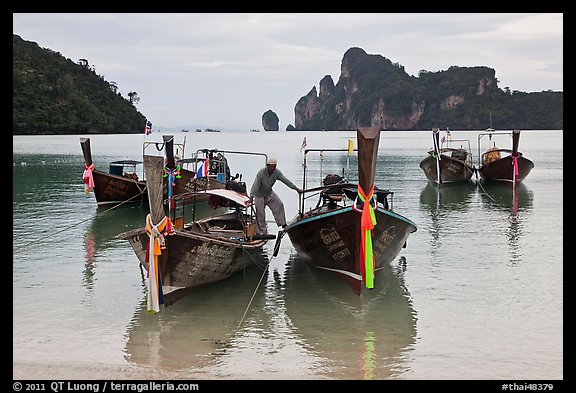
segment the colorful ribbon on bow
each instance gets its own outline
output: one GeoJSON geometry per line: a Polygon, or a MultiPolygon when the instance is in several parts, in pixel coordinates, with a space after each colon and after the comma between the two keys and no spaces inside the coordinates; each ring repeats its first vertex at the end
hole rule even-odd
{"type": "Polygon", "coordinates": [[[164,178],[168,177],[167,186],[167,195],[169,203],[169,213],[174,209],[174,202],[172,198],[173,192],[173,187],[175,187],[175,179],[181,178],[180,171],[180,165],[177,165],[174,169],[170,169],[165,166],[164,169],[164,178]]]}
{"type": "Polygon", "coordinates": [[[363,203],[363,206],[361,214],[361,238],[360,261],[360,267],[362,275],[362,280],[365,284],[367,288],[374,288],[374,272],[375,268],[373,251],[372,246],[372,230],[376,224],[376,219],[373,207],[370,203],[374,192],[374,186],[373,184],[367,196],[359,183],[358,186],[358,196],[363,203]]]}
{"type": "Polygon", "coordinates": [[[518,165],[518,161],[519,155],[513,155],[513,154],[511,155],[512,159],[512,163],[514,170],[514,180],[515,180],[519,173],[518,165]]]}
{"type": "Polygon", "coordinates": [[[159,264],[158,263],[158,256],[161,255],[162,249],[166,249],[165,242],[165,235],[174,235],[174,228],[169,218],[165,216],[157,225],[152,224],[150,213],[146,218],[146,231],[149,236],[149,241],[146,254],[148,262],[148,271],[146,279],[146,283],[148,288],[147,307],[148,312],[158,312],[160,309],[160,304],[164,304],[164,300],[162,290],[162,284],[159,264]]]}
{"type": "Polygon", "coordinates": [[[85,192],[88,193],[94,188],[93,170],[95,167],[93,162],[90,166],[85,165],[84,163],[83,181],[85,184],[85,192]]]}

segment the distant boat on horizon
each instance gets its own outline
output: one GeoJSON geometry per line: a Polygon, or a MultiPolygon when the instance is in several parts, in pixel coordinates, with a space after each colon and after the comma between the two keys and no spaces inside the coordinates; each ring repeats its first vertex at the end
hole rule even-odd
{"type": "Polygon", "coordinates": [[[207,128],[206,127],[205,132],[221,132],[221,131],[217,129],[207,128]]]}

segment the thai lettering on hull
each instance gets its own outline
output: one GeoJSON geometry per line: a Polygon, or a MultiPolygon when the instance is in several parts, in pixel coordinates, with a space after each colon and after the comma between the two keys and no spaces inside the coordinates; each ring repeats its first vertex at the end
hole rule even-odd
{"type": "Polygon", "coordinates": [[[350,255],[351,255],[350,251],[346,246],[346,244],[334,226],[323,228],[320,231],[320,236],[326,246],[328,253],[332,254],[332,259],[336,261],[340,260],[350,255]]]}

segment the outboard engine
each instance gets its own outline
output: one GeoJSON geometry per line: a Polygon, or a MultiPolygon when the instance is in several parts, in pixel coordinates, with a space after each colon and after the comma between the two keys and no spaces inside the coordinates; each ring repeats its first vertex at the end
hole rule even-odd
{"type": "MultiPolygon", "coordinates": [[[[323,203],[327,203],[329,207],[335,207],[337,201],[341,201],[344,197],[343,191],[341,187],[331,187],[321,192],[323,203]]],[[[335,185],[343,182],[344,178],[336,174],[328,174],[322,181],[323,186],[335,185]]]]}

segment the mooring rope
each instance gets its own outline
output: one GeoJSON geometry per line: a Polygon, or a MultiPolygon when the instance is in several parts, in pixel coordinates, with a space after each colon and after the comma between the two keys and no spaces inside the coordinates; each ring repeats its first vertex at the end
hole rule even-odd
{"type": "Polygon", "coordinates": [[[243,322],[254,299],[262,281],[268,269],[270,262],[270,260],[275,257],[273,256],[272,256],[268,263],[267,263],[257,284],[247,305],[245,308],[244,312],[236,328],[233,333],[231,338],[233,338],[238,332],[243,322]]]}
{"type": "Polygon", "coordinates": [[[50,234],[30,242],[19,247],[17,246],[14,247],[14,251],[19,251],[28,247],[32,245],[38,245],[43,241],[53,236],[66,231],[87,221],[92,219],[100,214],[104,214],[115,209],[116,208],[124,204],[129,202],[133,199],[142,195],[146,191],[146,187],[144,187],[140,194],[137,194],[130,198],[115,205],[109,209],[101,211],[97,211],[96,215],[77,222],[67,227],[55,232],[51,232],[50,234]]]}
{"type": "Polygon", "coordinates": [[[496,202],[496,200],[486,191],[482,185],[481,181],[477,181],[478,184],[485,194],[486,195],[494,202],[496,202]]]}

